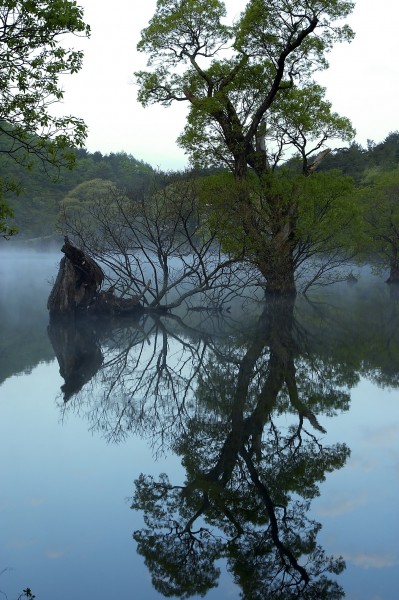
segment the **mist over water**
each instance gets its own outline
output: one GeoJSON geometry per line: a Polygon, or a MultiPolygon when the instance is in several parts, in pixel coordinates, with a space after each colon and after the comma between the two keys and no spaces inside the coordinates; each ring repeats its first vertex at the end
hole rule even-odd
{"type": "MultiPolygon", "coordinates": [[[[60,251],[44,252],[11,245],[4,241],[0,246],[0,382],[11,373],[6,365],[12,363],[16,372],[31,368],[36,362],[32,355],[36,351],[38,362],[50,360],[55,356],[47,335],[48,316],[47,300],[58,271],[60,261],[64,255],[60,251]]],[[[354,265],[352,270],[359,282],[351,287],[345,282],[337,283],[327,287],[314,287],[309,290],[308,297],[313,302],[345,304],[345,311],[348,316],[359,312],[359,305],[373,301],[380,304],[387,300],[396,290],[384,283],[385,279],[383,275],[375,275],[369,265],[359,267],[354,265]]],[[[231,297],[224,308],[228,310],[229,326],[240,328],[248,319],[249,315],[257,314],[263,304],[263,291],[248,288],[245,292],[246,299],[231,297]],[[252,297],[254,302],[247,301],[252,297]]],[[[210,332],[223,329],[223,317],[216,319],[214,314],[198,311],[191,311],[184,305],[173,311],[176,316],[184,319],[186,325],[192,328],[201,328],[210,332]]],[[[370,313],[370,319],[381,318],[381,310],[370,313]]],[[[307,302],[299,296],[297,302],[299,309],[302,303],[307,302]]],[[[202,300],[198,298],[189,304],[194,307],[202,300]]],[[[175,290],[170,296],[171,301],[179,293],[175,290]]],[[[178,268],[178,264],[172,260],[171,268],[178,268]]],[[[149,269],[146,277],[152,277],[149,269]]]]}
{"type": "MultiPolygon", "coordinates": [[[[301,458],[305,440],[314,446],[310,471],[299,466],[290,485],[290,470],[270,488],[281,490],[289,484],[299,495],[302,475],[313,472],[321,448],[345,442],[351,451],[346,464],[327,474],[313,505],[312,517],[323,524],[319,540],[328,555],[343,556],[348,566],[337,579],[349,598],[396,600],[395,576],[398,564],[396,507],[399,481],[391,476],[399,453],[397,432],[399,425],[399,303],[383,277],[376,277],[368,267],[352,269],[359,282],[352,286],[345,282],[325,288],[314,288],[306,298],[299,294],[289,320],[264,313],[265,302],[232,305],[231,310],[215,314],[180,307],[176,314],[154,319],[146,316],[138,321],[80,323],[75,327],[51,330],[54,348],[48,337],[49,320],[46,303],[63,254],[1,250],[0,255],[0,443],[2,455],[9,457],[0,468],[0,519],[3,524],[0,565],[14,569],[0,579],[0,588],[12,600],[29,584],[38,599],[53,598],[60,600],[138,596],[154,599],[165,597],[151,585],[151,574],[131,534],[144,531],[142,509],[130,510],[125,498],[131,498],[137,477],[166,473],[173,485],[183,485],[187,478],[195,482],[197,469],[212,467],[213,455],[230,443],[231,410],[243,411],[243,419],[258,418],[268,394],[290,361],[293,368],[287,372],[297,391],[296,403],[292,404],[286,387],[280,385],[275,414],[264,420],[264,465],[255,463],[263,482],[288,468],[288,457],[268,456],[267,437],[281,431],[274,441],[287,440],[280,449],[283,453],[299,431],[297,454],[301,458]],[[236,390],[241,389],[240,377],[248,377],[248,397],[236,398],[236,390]]],[[[217,586],[205,593],[208,600],[239,599],[240,590],[227,570],[223,568],[217,586]]],[[[238,519],[244,518],[256,496],[251,489],[238,505],[238,519]]],[[[145,535],[138,536],[141,552],[145,552],[145,535]]],[[[240,485],[226,500],[240,497],[240,485]]],[[[251,522],[250,532],[258,522],[255,517],[251,522]]]]}
{"type": "Polygon", "coordinates": [[[48,316],[47,305],[47,299],[51,289],[51,282],[57,274],[59,258],[55,253],[38,253],[21,249],[9,251],[2,248],[0,254],[0,382],[13,373],[29,370],[39,362],[53,360],[54,354],[47,335],[48,316]]]}

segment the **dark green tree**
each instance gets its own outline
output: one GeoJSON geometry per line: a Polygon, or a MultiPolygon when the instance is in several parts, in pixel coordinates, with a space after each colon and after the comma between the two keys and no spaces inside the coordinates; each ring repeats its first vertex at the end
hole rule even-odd
{"type": "MultiPolygon", "coordinates": [[[[90,33],[89,26],[83,22],[83,10],[72,0],[43,0],[35,2],[28,0],[5,0],[0,7],[0,42],[1,64],[0,93],[0,129],[1,151],[29,168],[39,164],[55,167],[72,166],[75,160],[74,147],[82,145],[86,136],[86,126],[82,120],[72,116],[56,117],[49,111],[50,106],[63,98],[63,91],[59,81],[61,75],[78,72],[82,65],[83,53],[64,46],[63,37],[69,33],[86,36],[90,33]]],[[[8,222],[10,211],[1,203],[0,222],[0,235],[10,235],[16,231],[8,222]]]]}
{"type": "Polygon", "coordinates": [[[382,142],[372,145],[369,153],[374,164],[382,169],[387,170],[396,168],[399,162],[399,132],[395,131],[390,133],[382,142]]]}
{"type": "Polygon", "coordinates": [[[388,283],[399,284],[399,168],[390,171],[372,170],[368,172],[367,185],[360,190],[360,199],[363,211],[366,237],[366,246],[369,257],[377,258],[380,268],[389,268],[388,283]]]}

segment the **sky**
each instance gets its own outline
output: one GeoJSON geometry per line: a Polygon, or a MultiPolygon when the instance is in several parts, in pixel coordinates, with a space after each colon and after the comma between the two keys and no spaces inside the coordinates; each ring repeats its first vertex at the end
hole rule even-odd
{"type": "MultiPolygon", "coordinates": [[[[110,3],[103,0],[78,0],[78,4],[84,8],[84,19],[91,25],[92,34],[89,40],[73,38],[74,46],[83,49],[85,55],[83,69],[77,74],[63,78],[64,99],[56,112],[82,117],[90,128],[86,146],[90,152],[100,151],[104,154],[123,151],[160,169],[183,169],[189,162],[175,141],[185,124],[186,106],[181,102],[169,108],[153,106],[144,109],[137,101],[137,90],[133,75],[134,71],[146,68],[146,56],[135,49],[142,31],[155,11],[156,0],[114,0],[110,3]]],[[[398,39],[399,3],[395,0],[357,0],[355,10],[347,21],[357,34],[352,44],[338,44],[328,56],[330,67],[327,71],[318,74],[318,80],[327,90],[327,96],[336,112],[350,118],[357,132],[356,141],[365,147],[368,139],[380,142],[391,132],[399,129],[398,104],[399,80],[398,39]]],[[[229,17],[236,18],[246,4],[244,0],[226,0],[229,17]]]]}

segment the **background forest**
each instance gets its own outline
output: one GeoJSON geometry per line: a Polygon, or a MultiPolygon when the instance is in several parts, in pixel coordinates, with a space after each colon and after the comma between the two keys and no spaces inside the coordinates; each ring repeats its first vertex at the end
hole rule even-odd
{"type": "MultiPolygon", "coordinates": [[[[1,243],[3,248],[22,244],[42,249],[59,243],[60,231],[58,221],[63,207],[78,209],[87,201],[106,193],[109,186],[115,186],[125,192],[133,201],[151,197],[150,189],[165,187],[178,177],[211,179],[214,172],[210,169],[190,171],[180,174],[166,173],[155,169],[150,165],[124,152],[104,155],[100,152],[89,153],[84,149],[76,150],[76,167],[71,170],[50,168],[50,172],[33,166],[28,170],[15,161],[8,152],[2,152],[0,139],[0,167],[2,172],[7,174],[7,180],[17,183],[17,191],[11,189],[3,196],[14,213],[14,223],[19,233],[6,242],[1,243]]],[[[339,171],[353,180],[355,199],[363,216],[361,231],[358,222],[353,224],[363,241],[360,254],[362,258],[380,257],[388,267],[392,248],[399,240],[398,228],[399,216],[399,132],[392,132],[380,143],[369,141],[366,149],[354,142],[348,148],[337,148],[324,158],[319,167],[319,172],[339,171]],[[392,242],[384,260],[384,245],[390,237],[392,242]]]]}

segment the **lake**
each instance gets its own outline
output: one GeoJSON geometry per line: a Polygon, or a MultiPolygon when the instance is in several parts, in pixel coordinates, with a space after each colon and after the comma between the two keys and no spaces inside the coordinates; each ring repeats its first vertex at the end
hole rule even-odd
{"type": "Polygon", "coordinates": [[[186,310],[154,319],[146,315],[137,320],[49,323],[46,302],[61,256],[52,254],[1,252],[0,257],[0,448],[0,591],[14,600],[29,586],[38,600],[188,597],[214,599],[314,598],[364,600],[397,600],[399,561],[397,500],[399,496],[399,300],[383,280],[365,274],[356,285],[339,284],[291,301],[232,305],[230,310],[217,314],[186,310]]]}

